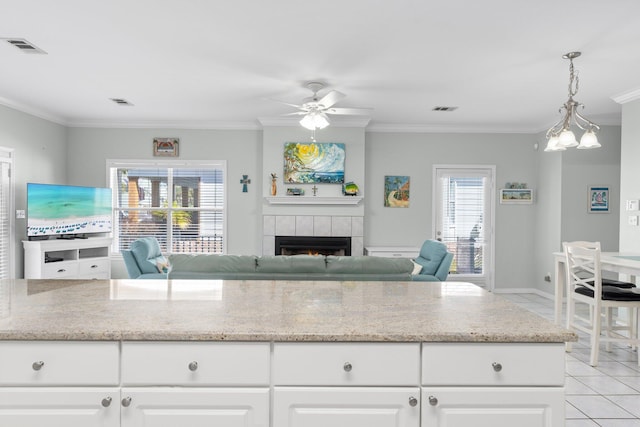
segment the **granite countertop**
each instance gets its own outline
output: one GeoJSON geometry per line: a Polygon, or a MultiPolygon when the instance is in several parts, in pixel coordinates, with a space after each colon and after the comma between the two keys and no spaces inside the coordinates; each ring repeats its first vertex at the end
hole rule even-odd
{"type": "Polygon", "coordinates": [[[197,280],[20,280],[0,280],[0,340],[147,340],[244,341],[453,342],[554,342],[576,341],[575,334],[494,294],[468,283],[398,282],[259,281],[197,280]]]}

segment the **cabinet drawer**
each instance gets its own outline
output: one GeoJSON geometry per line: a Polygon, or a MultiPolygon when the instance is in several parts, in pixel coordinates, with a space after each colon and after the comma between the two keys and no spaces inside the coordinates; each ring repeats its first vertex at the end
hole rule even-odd
{"type": "Polygon", "coordinates": [[[117,342],[18,342],[0,342],[0,385],[44,386],[67,385],[117,385],[119,372],[119,350],[117,342]]]}
{"type": "Polygon", "coordinates": [[[59,262],[55,262],[45,263],[43,267],[43,278],[47,278],[52,279],[74,277],[78,275],[78,265],[76,261],[61,261],[59,262]]]}
{"type": "Polygon", "coordinates": [[[110,260],[107,258],[103,259],[99,259],[83,260],[79,262],[79,276],[83,277],[108,278],[110,270],[110,260]]]}
{"type": "Polygon", "coordinates": [[[422,385],[501,386],[505,385],[560,386],[564,384],[565,369],[564,345],[556,343],[548,344],[490,343],[431,343],[423,344],[422,363],[422,385]]]}
{"type": "Polygon", "coordinates": [[[275,343],[274,348],[273,376],[275,385],[334,385],[338,386],[373,385],[389,386],[394,385],[417,385],[419,377],[419,343],[279,343],[275,343]]]}
{"type": "Polygon", "coordinates": [[[125,342],[122,346],[122,382],[126,385],[187,385],[212,386],[269,385],[270,347],[269,343],[227,343],[197,342],[125,342]]]}

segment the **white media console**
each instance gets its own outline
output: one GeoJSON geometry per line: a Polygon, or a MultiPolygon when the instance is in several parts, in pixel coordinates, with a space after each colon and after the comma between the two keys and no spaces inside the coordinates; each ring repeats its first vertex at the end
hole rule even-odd
{"type": "Polygon", "coordinates": [[[68,240],[64,239],[23,241],[24,253],[24,274],[26,279],[57,279],[61,278],[72,279],[110,279],[111,270],[110,263],[110,248],[112,240],[110,237],[96,237],[92,238],[68,240]]]}

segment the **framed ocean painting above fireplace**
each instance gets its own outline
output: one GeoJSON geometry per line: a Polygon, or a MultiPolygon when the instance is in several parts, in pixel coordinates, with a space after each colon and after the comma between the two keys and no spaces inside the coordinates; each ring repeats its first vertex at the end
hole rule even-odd
{"type": "Polygon", "coordinates": [[[309,184],[323,183],[332,184],[344,184],[345,157],[345,143],[301,143],[289,142],[284,144],[284,183],[309,184]]]}

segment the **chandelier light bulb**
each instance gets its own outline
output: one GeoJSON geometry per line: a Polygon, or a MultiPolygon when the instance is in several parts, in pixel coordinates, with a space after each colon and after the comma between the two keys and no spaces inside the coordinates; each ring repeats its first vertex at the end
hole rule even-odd
{"type": "Polygon", "coordinates": [[[559,145],[559,138],[556,136],[551,136],[548,141],[547,145],[544,151],[548,152],[553,151],[564,151],[567,149],[566,148],[559,145]]]}
{"type": "Polygon", "coordinates": [[[598,141],[597,137],[593,131],[594,130],[588,129],[583,135],[577,148],[580,149],[587,149],[598,148],[602,146],[598,141]]]}
{"type": "Polygon", "coordinates": [[[563,147],[567,148],[574,147],[578,146],[578,143],[574,134],[571,130],[567,129],[566,129],[561,132],[559,136],[559,140],[558,144],[563,147]]]}

